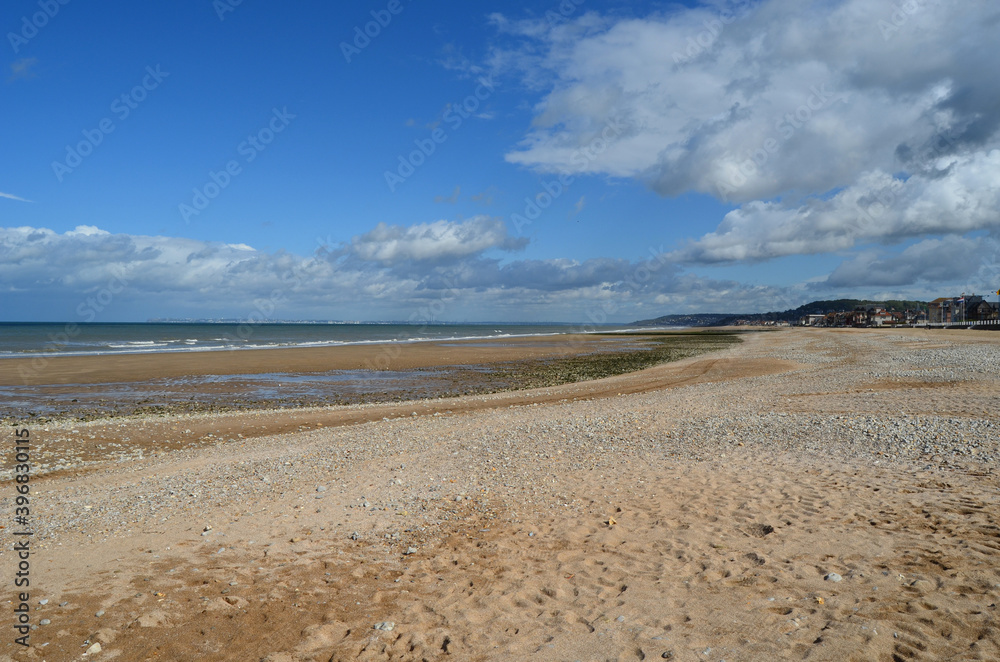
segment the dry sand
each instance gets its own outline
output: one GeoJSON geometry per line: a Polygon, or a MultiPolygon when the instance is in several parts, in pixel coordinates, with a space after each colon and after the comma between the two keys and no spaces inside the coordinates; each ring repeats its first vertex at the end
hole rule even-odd
{"type": "MultiPolygon", "coordinates": [[[[49,425],[32,429],[37,461],[66,453],[70,467],[33,480],[37,530],[32,566],[32,622],[51,621],[31,632],[32,649],[19,650],[6,626],[0,652],[18,660],[597,660],[999,660],[1000,536],[997,482],[1000,334],[962,331],[843,331],[794,329],[751,336],[732,349],[613,378],[532,391],[394,405],[49,425]]],[[[0,566],[9,582],[15,561],[5,541],[0,566]]],[[[10,481],[1,484],[3,513],[12,513],[10,481]]]]}

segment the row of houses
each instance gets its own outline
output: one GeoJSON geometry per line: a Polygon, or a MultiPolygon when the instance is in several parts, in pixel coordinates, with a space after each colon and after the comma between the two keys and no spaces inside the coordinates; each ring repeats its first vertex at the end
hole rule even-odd
{"type": "Polygon", "coordinates": [[[939,298],[929,303],[929,322],[934,323],[950,323],[987,321],[1000,319],[1000,308],[997,303],[986,301],[983,297],[975,295],[962,295],[961,297],[947,298],[939,298]]]}
{"type": "Polygon", "coordinates": [[[918,310],[892,311],[878,305],[859,306],[850,311],[837,311],[803,316],[799,321],[799,326],[856,327],[917,326],[929,323],[933,324],[989,321],[1000,319],[1000,306],[994,302],[988,302],[982,296],[972,295],[964,295],[960,297],[940,298],[928,303],[928,311],[918,310]]]}
{"type": "Polygon", "coordinates": [[[927,313],[921,310],[891,311],[881,306],[871,305],[869,306],[859,306],[850,311],[834,311],[823,314],[808,315],[799,319],[799,326],[858,327],[909,326],[924,324],[928,321],[927,313]]]}

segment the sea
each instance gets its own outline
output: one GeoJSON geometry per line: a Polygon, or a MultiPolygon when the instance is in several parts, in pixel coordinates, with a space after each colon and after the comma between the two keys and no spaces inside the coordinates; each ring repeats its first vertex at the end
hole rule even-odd
{"type": "Polygon", "coordinates": [[[624,325],[461,323],[445,324],[368,323],[266,323],[210,322],[148,322],[144,323],[0,323],[0,358],[10,358],[52,355],[67,356],[260,349],[354,345],[373,343],[488,339],[552,335],[584,332],[637,330],[624,325]]]}

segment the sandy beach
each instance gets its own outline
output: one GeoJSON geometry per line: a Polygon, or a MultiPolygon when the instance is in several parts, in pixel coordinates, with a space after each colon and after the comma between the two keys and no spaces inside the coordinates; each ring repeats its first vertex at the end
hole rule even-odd
{"type": "MultiPolygon", "coordinates": [[[[47,468],[32,478],[31,648],[17,646],[13,629],[5,626],[0,660],[238,660],[278,662],[361,660],[857,660],[1000,660],[997,602],[1000,598],[1000,493],[995,468],[1000,457],[1000,333],[967,331],[789,329],[748,335],[727,349],[610,378],[536,389],[401,403],[19,424],[30,431],[32,461],[47,468]]],[[[219,369],[227,357],[204,354],[183,365],[145,356],[126,366],[53,359],[47,383],[81,383],[163,372],[219,369]]],[[[322,350],[280,350],[301,368],[332,369],[333,353],[322,350]]],[[[405,360],[424,366],[465,361],[460,348],[445,357],[428,345],[405,360]]],[[[0,562],[8,589],[7,623],[16,605],[10,590],[18,559],[5,542],[0,562]]],[[[8,528],[14,506],[10,451],[0,501],[8,528]]],[[[9,384],[18,366],[0,365],[0,380],[9,384]]],[[[523,352],[554,352],[536,341],[523,352]]],[[[15,427],[7,427],[4,444],[12,450],[15,427]]],[[[261,355],[260,372],[276,369],[261,355]]]]}

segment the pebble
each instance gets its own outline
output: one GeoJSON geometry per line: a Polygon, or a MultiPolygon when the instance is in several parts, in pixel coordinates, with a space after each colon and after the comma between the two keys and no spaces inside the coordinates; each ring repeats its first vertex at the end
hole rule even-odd
{"type": "Polygon", "coordinates": [[[99,611],[95,613],[95,617],[102,617],[105,613],[105,611],[103,610],[99,610],[99,611]]]}
{"type": "Polygon", "coordinates": [[[49,600],[47,599],[41,599],[43,600],[39,600],[39,604],[42,605],[44,605],[48,604],[49,600]]]}
{"type": "Polygon", "coordinates": [[[828,573],[824,578],[825,580],[835,582],[839,582],[842,580],[842,576],[836,573],[828,573]]]}
{"type": "Polygon", "coordinates": [[[390,621],[386,621],[384,622],[379,622],[374,625],[373,629],[383,631],[392,631],[395,627],[395,623],[390,621]]]}
{"type": "Polygon", "coordinates": [[[44,626],[45,625],[49,625],[51,622],[51,620],[49,619],[43,619],[39,621],[39,624],[44,626]]]}
{"type": "Polygon", "coordinates": [[[91,655],[99,653],[102,651],[102,647],[100,643],[94,643],[86,650],[86,654],[91,655]]]}
{"type": "Polygon", "coordinates": [[[404,554],[407,555],[411,555],[417,553],[418,549],[415,547],[410,546],[412,547],[408,547],[408,548],[404,554]]]}

